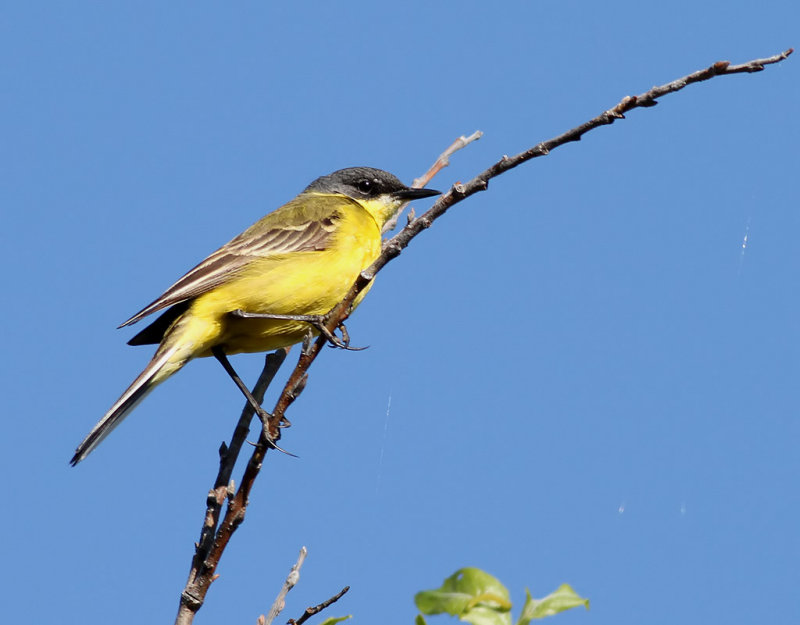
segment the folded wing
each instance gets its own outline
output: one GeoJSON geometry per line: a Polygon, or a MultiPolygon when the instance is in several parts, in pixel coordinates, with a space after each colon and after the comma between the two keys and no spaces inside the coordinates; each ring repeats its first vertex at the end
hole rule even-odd
{"type": "Polygon", "coordinates": [[[212,254],[188,272],[156,299],[119,326],[124,327],[132,324],[153,313],[197,297],[228,281],[251,262],[268,256],[306,251],[318,251],[326,249],[340,217],[339,209],[325,209],[333,203],[323,201],[323,196],[311,199],[307,198],[301,207],[295,200],[268,215],[212,254]]]}

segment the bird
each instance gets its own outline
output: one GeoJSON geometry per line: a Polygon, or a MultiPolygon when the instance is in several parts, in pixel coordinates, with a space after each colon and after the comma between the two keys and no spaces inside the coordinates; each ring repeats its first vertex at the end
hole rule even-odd
{"type": "MultiPolygon", "coordinates": [[[[158,311],[162,314],[127,342],[131,345],[158,345],[151,360],[78,446],[70,462],[73,467],[87,457],[151,391],[194,358],[215,356],[251,402],[255,402],[229,363],[227,355],[269,351],[293,345],[322,330],[321,325],[310,321],[326,314],[343,299],[361,272],[381,254],[383,228],[408,201],[440,195],[440,191],[406,186],[392,173],[371,167],[349,167],[318,178],[293,199],[267,215],[197,264],[157,298],[119,326],[127,327],[158,311]]],[[[368,288],[355,299],[353,307],[359,304],[368,288]]]]}

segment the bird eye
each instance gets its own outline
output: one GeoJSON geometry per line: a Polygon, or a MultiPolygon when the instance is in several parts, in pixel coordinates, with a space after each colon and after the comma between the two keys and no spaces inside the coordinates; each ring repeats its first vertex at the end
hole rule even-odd
{"type": "Polygon", "coordinates": [[[372,181],[368,179],[363,179],[357,182],[357,186],[358,190],[364,194],[368,194],[372,191],[373,187],[372,181]]]}

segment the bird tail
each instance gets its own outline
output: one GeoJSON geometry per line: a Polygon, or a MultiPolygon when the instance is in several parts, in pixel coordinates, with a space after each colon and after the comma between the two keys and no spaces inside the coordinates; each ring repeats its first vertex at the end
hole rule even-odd
{"type": "Polygon", "coordinates": [[[95,426],[77,448],[75,453],[70,462],[73,467],[81,461],[103,441],[111,432],[155,387],[176,372],[187,362],[188,358],[174,358],[179,346],[174,341],[171,345],[166,345],[159,348],[153,358],[147,366],[95,426]]]}

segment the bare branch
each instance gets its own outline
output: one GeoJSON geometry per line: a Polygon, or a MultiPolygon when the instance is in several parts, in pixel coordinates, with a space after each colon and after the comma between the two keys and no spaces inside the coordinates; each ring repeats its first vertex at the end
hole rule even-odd
{"type": "Polygon", "coordinates": [[[341,591],[332,597],[321,603],[316,606],[307,608],[302,616],[298,619],[289,619],[288,624],[291,625],[301,625],[313,615],[317,614],[337,601],[345,594],[349,591],[350,587],[346,585],[341,591]]]}
{"type": "MultiPolygon", "coordinates": [[[[220,462],[219,470],[212,489],[208,493],[206,510],[199,540],[196,544],[190,572],[186,585],[182,593],[176,624],[181,625],[191,623],[195,612],[202,606],[205,594],[212,581],[217,562],[208,560],[216,535],[219,518],[223,504],[234,496],[235,490],[231,477],[242,446],[246,439],[255,409],[246,401],[243,410],[235,428],[229,445],[222,443],[219,450],[220,462]]],[[[290,349],[286,348],[269,354],[265,357],[265,365],[253,389],[252,393],[258,402],[262,402],[267,388],[288,354],[290,349]]]]}
{"type": "Polygon", "coordinates": [[[615,106],[592,119],[552,139],[542,142],[523,152],[511,157],[505,156],[496,163],[466,183],[454,185],[448,193],[443,196],[425,213],[411,222],[384,246],[384,253],[362,275],[363,280],[358,281],[344,302],[352,301],[386,263],[398,255],[420,231],[427,228],[453,205],[474,194],[487,189],[489,180],[531,159],[549,154],[553,149],[570,142],[579,141],[584,134],[603,125],[609,125],[618,119],[625,119],[623,114],[635,108],[655,106],[657,98],[680,90],[691,84],[707,80],[717,76],[762,71],[766,65],[777,63],[787,58],[794,51],[790,49],[782,53],[765,59],[757,59],[741,65],[731,65],[726,61],[717,62],[709,67],[663,85],[654,87],[638,96],[626,96],[615,106]]]}
{"type": "Polygon", "coordinates": [[[299,573],[307,555],[307,549],[302,546],[297,560],[287,577],[279,593],[266,616],[260,616],[257,625],[270,625],[278,615],[285,608],[285,598],[288,593],[298,582],[300,577],[299,573]]]}

